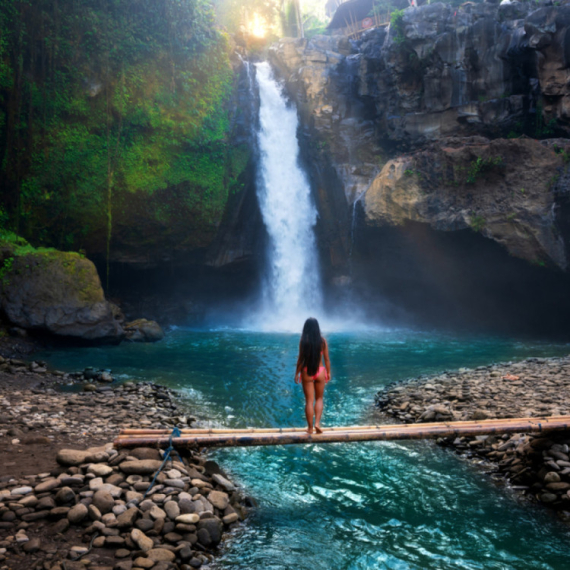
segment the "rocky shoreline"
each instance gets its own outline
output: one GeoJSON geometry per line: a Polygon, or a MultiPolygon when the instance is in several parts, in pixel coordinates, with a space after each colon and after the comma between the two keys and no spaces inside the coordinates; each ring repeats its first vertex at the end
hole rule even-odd
{"type": "Polygon", "coordinates": [[[172,452],[152,487],[151,481],[163,462],[163,450],[147,448],[114,450],[111,441],[122,427],[152,426],[159,428],[186,427],[196,420],[174,402],[175,392],[155,384],[126,382],[115,387],[109,371],[86,370],[75,375],[48,371],[42,362],[26,363],[20,360],[2,359],[0,366],[0,460],[4,466],[0,482],[0,570],[40,569],[45,570],[139,570],[187,570],[200,567],[214,557],[225,533],[234,529],[244,518],[251,502],[229,479],[215,462],[195,451],[172,452]],[[59,385],[75,381],[83,383],[83,392],[62,392],[59,385]]]}
{"type": "MultiPolygon", "coordinates": [[[[406,423],[524,417],[544,417],[570,414],[570,356],[559,358],[530,358],[520,362],[511,362],[455,371],[429,376],[422,376],[388,386],[376,395],[376,405],[384,413],[406,423]]],[[[489,472],[507,482],[528,501],[541,504],[555,511],[559,519],[570,525],[570,432],[543,435],[525,434],[447,438],[439,438],[436,443],[453,449],[463,457],[483,463],[489,472]]]]}

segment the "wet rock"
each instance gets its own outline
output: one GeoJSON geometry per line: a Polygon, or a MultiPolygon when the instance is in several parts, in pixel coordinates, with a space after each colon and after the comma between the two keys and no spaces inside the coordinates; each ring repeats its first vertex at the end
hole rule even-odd
{"type": "Polygon", "coordinates": [[[85,450],[75,450],[63,449],[58,452],[56,458],[57,462],[66,466],[73,466],[80,465],[84,463],[100,463],[108,460],[109,456],[107,450],[111,446],[104,446],[97,448],[92,448],[85,450]]]}
{"type": "Polygon", "coordinates": [[[71,524],[78,524],[86,518],[88,514],[88,508],[82,503],[78,503],[68,512],[67,517],[71,524]]]}
{"type": "Polygon", "coordinates": [[[176,558],[174,553],[169,550],[162,548],[155,548],[147,551],[147,558],[153,561],[158,562],[166,561],[167,562],[173,562],[176,558]]]}
{"type": "Polygon", "coordinates": [[[133,342],[156,342],[160,340],[164,337],[164,332],[158,323],[145,319],[140,319],[124,324],[126,339],[133,342]]]}
{"type": "Polygon", "coordinates": [[[103,514],[109,513],[112,509],[114,505],[114,500],[110,493],[104,490],[98,490],[93,497],[93,505],[103,514]]]}
{"type": "Polygon", "coordinates": [[[120,469],[125,473],[130,474],[147,475],[151,475],[155,473],[161,466],[162,462],[155,460],[150,460],[146,460],[126,461],[120,464],[120,469]]]}
{"type": "Polygon", "coordinates": [[[177,523],[188,524],[196,524],[200,520],[200,516],[195,513],[191,513],[193,514],[184,514],[180,515],[175,519],[177,523]]]}
{"type": "Polygon", "coordinates": [[[228,506],[229,502],[229,498],[227,494],[223,492],[217,491],[211,491],[208,495],[208,499],[216,509],[223,510],[228,506]]]}
{"type": "Polygon", "coordinates": [[[87,473],[94,473],[97,477],[105,477],[113,473],[113,468],[108,465],[102,464],[93,464],[88,467],[87,473]]]}
{"type": "Polygon", "coordinates": [[[130,528],[133,526],[135,521],[138,516],[138,508],[130,508],[118,516],[117,521],[117,526],[119,529],[130,528]]]}
{"type": "Polygon", "coordinates": [[[180,514],[180,509],[178,504],[174,501],[169,501],[164,505],[164,509],[167,515],[171,520],[175,520],[180,514]]]}
{"type": "Polygon", "coordinates": [[[150,550],[154,547],[154,542],[148,537],[142,531],[138,529],[133,529],[130,536],[133,541],[138,547],[138,548],[144,552],[148,552],[150,550]]]}
{"type": "Polygon", "coordinates": [[[65,486],[60,489],[57,493],[55,497],[55,502],[61,505],[70,503],[75,501],[76,496],[74,491],[69,487],[65,486]]]}
{"type": "Polygon", "coordinates": [[[33,491],[38,494],[52,491],[60,486],[60,480],[52,478],[37,484],[33,491]]]}

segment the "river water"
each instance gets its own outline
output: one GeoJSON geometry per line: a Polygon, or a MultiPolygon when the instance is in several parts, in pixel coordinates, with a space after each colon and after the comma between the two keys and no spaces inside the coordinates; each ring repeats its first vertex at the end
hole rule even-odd
{"type": "MultiPolygon", "coordinates": [[[[329,444],[219,450],[211,454],[260,504],[244,526],[225,544],[223,556],[215,563],[217,569],[266,570],[446,569],[559,570],[570,568],[570,532],[543,509],[521,502],[507,489],[496,484],[481,468],[466,463],[451,452],[426,441],[410,442],[329,444]]],[[[206,424],[234,427],[255,426],[303,426],[303,392],[293,381],[299,335],[263,333],[239,330],[191,330],[179,328],[172,330],[162,342],[150,345],[125,343],[118,347],[72,348],[42,355],[54,366],[70,371],[89,365],[111,369],[120,377],[153,380],[181,390],[181,397],[206,424]]],[[[385,384],[420,374],[538,356],[568,354],[568,345],[485,337],[456,336],[400,330],[376,330],[325,334],[331,347],[333,378],[326,391],[324,425],[364,424],[374,418],[373,395],[385,384]]]]}

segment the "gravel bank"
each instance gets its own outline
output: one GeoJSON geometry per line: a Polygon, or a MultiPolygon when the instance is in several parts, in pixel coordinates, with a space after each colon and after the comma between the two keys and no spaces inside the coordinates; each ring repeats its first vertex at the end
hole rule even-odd
{"type": "Polygon", "coordinates": [[[225,533],[235,528],[244,519],[250,500],[232,483],[216,463],[199,454],[188,451],[174,452],[150,489],[151,481],[164,458],[161,450],[146,448],[116,451],[110,443],[121,427],[153,426],[158,428],[187,427],[195,420],[176,404],[173,391],[159,385],[126,383],[114,387],[110,373],[90,369],[74,375],[49,372],[41,362],[27,364],[19,360],[7,360],[0,363],[0,461],[5,466],[0,477],[0,570],[40,569],[45,570],[136,570],[140,569],[187,570],[200,567],[214,556],[225,533]],[[75,381],[88,391],[69,393],[59,391],[59,384],[75,381]]]}
{"type": "MultiPolygon", "coordinates": [[[[376,395],[376,405],[385,413],[406,423],[524,417],[547,417],[553,415],[570,415],[570,357],[557,358],[530,358],[521,362],[491,365],[411,379],[405,382],[388,386],[376,395]]],[[[498,475],[529,501],[536,502],[555,510],[561,520],[570,524],[570,433],[565,432],[545,436],[520,433],[515,435],[439,438],[437,444],[450,447],[463,456],[480,461],[484,459],[490,472],[498,475]]]]}

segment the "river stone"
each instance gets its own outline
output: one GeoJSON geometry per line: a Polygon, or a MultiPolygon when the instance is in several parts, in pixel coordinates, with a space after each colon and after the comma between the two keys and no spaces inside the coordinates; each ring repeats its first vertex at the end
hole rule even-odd
{"type": "Polygon", "coordinates": [[[122,548],[115,551],[115,557],[120,559],[125,558],[126,558],[130,555],[130,551],[126,549],[122,548]]]}
{"type": "Polygon", "coordinates": [[[229,498],[227,494],[223,492],[219,491],[211,491],[208,495],[208,499],[213,506],[220,510],[224,510],[228,506],[229,502],[229,498]]]}
{"type": "Polygon", "coordinates": [[[133,342],[155,342],[161,340],[164,336],[164,332],[158,323],[154,321],[142,318],[125,324],[124,327],[126,339],[133,342]]]}
{"type": "Polygon", "coordinates": [[[27,495],[17,503],[22,506],[24,508],[31,508],[31,509],[35,508],[39,501],[37,497],[34,495],[27,495]]]}
{"type": "Polygon", "coordinates": [[[114,500],[112,496],[108,491],[103,490],[99,490],[94,494],[92,504],[99,510],[101,514],[105,514],[110,512],[114,505],[114,500]]]}
{"type": "Polygon", "coordinates": [[[68,512],[67,517],[71,524],[78,524],[86,518],[88,514],[88,510],[87,506],[82,503],[78,503],[68,512]]]}
{"type": "Polygon", "coordinates": [[[561,481],[560,475],[556,472],[552,471],[545,474],[544,481],[546,484],[551,483],[556,483],[561,481]]]}
{"type": "Polygon", "coordinates": [[[134,564],[137,568],[142,568],[143,570],[147,570],[155,566],[155,562],[152,560],[150,560],[147,558],[140,557],[135,559],[134,564]]]}
{"type": "Polygon", "coordinates": [[[38,484],[34,489],[34,492],[38,494],[51,491],[55,489],[61,485],[60,480],[55,478],[51,478],[38,484]]]}
{"type": "Polygon", "coordinates": [[[67,513],[70,511],[70,507],[64,506],[60,507],[57,507],[52,509],[49,514],[51,518],[54,518],[67,517],[67,513]]]}
{"type": "Polygon", "coordinates": [[[33,488],[28,486],[23,486],[11,490],[11,495],[15,496],[20,495],[26,495],[33,492],[33,488]]]}
{"type": "Polygon", "coordinates": [[[198,514],[194,513],[188,514],[182,514],[177,517],[176,517],[175,521],[178,523],[187,524],[196,524],[200,520],[200,516],[198,514]]]}
{"type": "MultiPolygon", "coordinates": [[[[200,531],[205,530],[207,531],[213,544],[216,545],[221,541],[222,531],[222,525],[220,520],[215,517],[203,519],[198,522],[198,536],[200,539],[200,531]]],[[[209,545],[203,543],[205,547],[209,545]]]]}
{"type": "Polygon", "coordinates": [[[120,486],[125,480],[124,476],[121,474],[117,473],[113,473],[106,478],[105,482],[106,484],[110,484],[116,486],[120,486]]]}
{"type": "Polygon", "coordinates": [[[557,495],[556,495],[552,493],[544,493],[539,496],[540,501],[544,503],[551,503],[557,500],[557,495]]]}
{"type": "Polygon", "coordinates": [[[103,515],[101,521],[104,524],[109,527],[115,526],[116,524],[116,516],[111,512],[110,512],[103,515]]]}
{"type": "Polygon", "coordinates": [[[94,521],[98,521],[102,518],[102,514],[98,508],[94,504],[90,504],[88,508],[88,514],[91,520],[94,521]]]}
{"type": "Polygon", "coordinates": [[[148,537],[142,531],[138,529],[133,529],[130,536],[133,541],[143,552],[147,552],[154,547],[154,542],[148,537]]]}
{"type": "Polygon", "coordinates": [[[182,535],[179,534],[175,532],[171,531],[171,532],[164,533],[164,539],[168,542],[175,544],[179,543],[183,539],[182,535]]]}
{"type": "Polygon", "coordinates": [[[225,516],[224,516],[222,520],[225,525],[229,525],[239,520],[239,517],[237,513],[231,513],[225,516]]]}
{"type": "Polygon", "coordinates": [[[156,562],[160,562],[162,561],[169,562],[173,562],[176,558],[174,553],[169,550],[162,548],[153,548],[147,552],[147,558],[156,562]]]}
{"type": "Polygon", "coordinates": [[[120,529],[128,528],[132,527],[137,517],[139,512],[137,508],[132,507],[127,510],[118,516],[117,521],[117,527],[120,529]]]}
{"type": "Polygon", "coordinates": [[[107,536],[105,540],[105,545],[109,547],[114,548],[120,547],[125,545],[125,540],[123,537],[119,536],[107,536]]]}
{"type": "Polygon", "coordinates": [[[153,530],[155,532],[158,534],[162,533],[164,527],[165,519],[166,518],[159,518],[154,521],[153,530]]]}
{"type": "Polygon", "coordinates": [[[143,447],[139,448],[135,448],[129,451],[129,455],[136,458],[140,460],[157,460],[162,462],[162,458],[160,453],[158,449],[152,448],[143,447]]]}
{"type": "Polygon", "coordinates": [[[136,521],[135,526],[139,529],[144,532],[147,532],[153,529],[154,525],[154,521],[150,519],[140,519],[136,521]]]}
{"type": "Polygon", "coordinates": [[[180,514],[180,509],[178,504],[174,501],[168,501],[168,502],[164,504],[164,509],[168,516],[171,520],[175,520],[180,514]]]}
{"type": "Polygon", "coordinates": [[[143,494],[135,491],[129,491],[131,490],[127,491],[125,496],[126,498],[126,502],[129,503],[134,501],[138,504],[142,499],[143,498],[143,494]]]}
{"type": "Polygon", "coordinates": [[[206,528],[202,528],[197,531],[198,542],[202,545],[202,546],[207,547],[211,545],[212,544],[212,540],[207,529],[206,528]]]}
{"type": "Polygon", "coordinates": [[[50,527],[49,526],[48,534],[52,535],[61,534],[65,533],[69,528],[70,524],[68,518],[62,518],[60,520],[50,527]]]}
{"type": "Polygon", "coordinates": [[[156,520],[157,519],[165,519],[167,515],[165,511],[159,507],[155,505],[150,509],[149,513],[152,518],[156,520]]]}
{"type": "Polygon", "coordinates": [[[52,496],[47,496],[40,499],[36,506],[36,509],[39,510],[52,509],[56,507],[56,505],[55,501],[52,496]]]}
{"type": "Polygon", "coordinates": [[[186,514],[195,513],[196,509],[196,508],[193,501],[189,499],[180,499],[178,504],[180,509],[180,513],[182,514],[186,514]]]}
{"type": "Polygon", "coordinates": [[[77,466],[86,463],[99,463],[107,461],[109,457],[108,453],[106,452],[107,446],[91,448],[85,450],[75,450],[63,449],[58,452],[56,458],[57,462],[66,466],[77,466]]]}
{"type": "Polygon", "coordinates": [[[106,539],[106,537],[104,536],[97,536],[93,541],[93,547],[97,548],[101,548],[105,545],[106,539]]]}
{"type": "Polygon", "coordinates": [[[231,491],[235,491],[236,487],[229,481],[224,477],[220,474],[216,473],[212,475],[212,480],[219,485],[229,492],[231,491]]]}
{"type": "Polygon", "coordinates": [[[547,484],[546,487],[549,491],[559,492],[563,491],[567,491],[570,487],[570,483],[564,482],[554,482],[547,484]]]}
{"type": "Polygon", "coordinates": [[[127,511],[128,508],[131,508],[123,504],[115,504],[115,505],[112,510],[113,514],[118,517],[127,511]]]}
{"type": "Polygon", "coordinates": [[[69,487],[65,486],[60,489],[56,494],[55,499],[58,504],[65,504],[74,501],[76,496],[74,491],[69,487]]]}
{"type": "Polygon", "coordinates": [[[120,464],[120,468],[123,472],[128,474],[151,475],[155,473],[161,466],[163,462],[156,460],[147,459],[141,460],[126,461],[120,464]]]}
{"type": "Polygon", "coordinates": [[[95,463],[90,465],[87,470],[88,473],[92,473],[99,477],[105,477],[113,473],[113,468],[105,464],[99,464],[95,463]]]}
{"type": "Polygon", "coordinates": [[[24,552],[28,553],[32,553],[37,551],[39,550],[41,546],[41,542],[39,538],[33,538],[24,544],[23,548],[24,552]]]}

